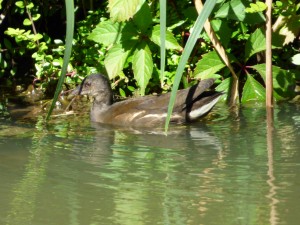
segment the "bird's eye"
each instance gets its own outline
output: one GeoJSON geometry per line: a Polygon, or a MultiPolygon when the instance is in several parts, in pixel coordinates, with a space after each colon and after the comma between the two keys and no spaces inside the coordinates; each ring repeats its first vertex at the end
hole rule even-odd
{"type": "Polygon", "coordinates": [[[91,85],[91,83],[87,83],[86,82],[85,87],[90,87],[91,85]]]}

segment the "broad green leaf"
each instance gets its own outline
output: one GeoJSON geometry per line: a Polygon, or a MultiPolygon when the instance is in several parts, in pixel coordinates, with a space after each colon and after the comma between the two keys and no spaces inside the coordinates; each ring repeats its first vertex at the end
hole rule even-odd
{"type": "Polygon", "coordinates": [[[211,20],[211,24],[214,30],[218,36],[223,46],[224,47],[226,48],[230,42],[230,41],[232,34],[233,31],[232,30],[228,25],[228,21],[224,20],[216,19],[215,20],[211,20]]]}
{"type": "Polygon", "coordinates": [[[137,11],[140,6],[146,1],[144,0],[109,0],[108,9],[109,7],[110,16],[113,21],[117,21],[120,22],[128,20],[133,17],[133,16],[137,11]]]}
{"type": "MultiPolygon", "coordinates": [[[[272,66],[273,81],[274,97],[278,100],[280,100],[284,98],[289,98],[294,97],[295,93],[293,90],[294,84],[295,86],[295,75],[292,73],[282,69],[281,68],[276,66],[272,66]]],[[[260,74],[262,78],[266,81],[266,65],[264,64],[259,64],[257,65],[251,66],[260,74]]]]}
{"type": "Polygon", "coordinates": [[[233,15],[233,18],[237,18],[237,20],[242,21],[245,19],[245,3],[241,0],[234,0],[230,1],[230,8],[229,17],[231,13],[232,17],[233,15]]]}
{"type": "Polygon", "coordinates": [[[230,95],[230,89],[232,88],[230,88],[232,80],[232,77],[230,77],[225,79],[214,89],[217,91],[225,93],[221,96],[221,100],[226,101],[228,98],[229,93],[230,95]]]}
{"type": "Polygon", "coordinates": [[[122,29],[121,33],[121,37],[120,42],[121,43],[123,48],[127,50],[132,48],[137,44],[139,43],[139,38],[140,38],[137,30],[133,23],[130,21],[131,22],[126,22],[122,29]]]}
{"type": "Polygon", "coordinates": [[[140,93],[141,95],[145,95],[145,90],[148,83],[152,75],[153,69],[153,63],[150,49],[146,43],[141,43],[134,52],[132,60],[133,70],[135,79],[141,89],[140,93]]]}
{"type": "MultiPolygon", "coordinates": [[[[176,39],[172,33],[173,32],[169,32],[171,31],[166,30],[166,34],[165,45],[166,49],[173,49],[182,50],[182,48],[178,43],[176,39]]],[[[160,25],[157,25],[153,27],[152,34],[150,39],[156,44],[160,46],[161,45],[160,34],[160,25]]]]}
{"type": "Polygon", "coordinates": [[[298,65],[300,65],[300,53],[295,55],[294,55],[291,60],[293,64],[298,65]]]}
{"type": "Polygon", "coordinates": [[[104,63],[106,70],[110,79],[112,79],[116,77],[122,71],[127,58],[129,53],[129,51],[125,51],[120,44],[116,44],[118,45],[114,45],[108,52],[105,58],[104,63]]]}
{"type": "Polygon", "coordinates": [[[250,1],[246,0],[233,0],[228,2],[227,2],[221,6],[219,10],[215,13],[215,18],[224,18],[238,21],[245,22],[249,24],[254,24],[261,23],[265,21],[264,15],[260,12],[258,12],[250,14],[245,12],[246,7],[250,5],[250,1]]]}
{"type": "Polygon", "coordinates": [[[120,23],[115,22],[114,24],[112,21],[108,20],[109,21],[104,21],[99,23],[96,27],[91,33],[88,37],[88,39],[92,40],[98,43],[103,44],[107,46],[117,42],[119,41],[121,37],[120,33],[121,27],[120,23]]]}
{"type": "Polygon", "coordinates": [[[215,51],[213,51],[203,55],[202,59],[199,60],[196,66],[196,68],[194,72],[194,77],[204,79],[212,77],[214,74],[226,66],[215,51]]]}
{"type": "Polygon", "coordinates": [[[242,0],[233,0],[228,2],[227,2],[220,7],[220,9],[216,12],[215,17],[216,18],[226,18],[239,21],[243,21],[245,17],[245,5],[242,0]]]}
{"type": "Polygon", "coordinates": [[[134,16],[133,19],[134,22],[137,26],[142,32],[146,32],[148,28],[149,28],[152,23],[152,16],[149,5],[148,6],[147,2],[144,2],[144,4],[142,6],[134,16]]]}
{"type": "Polygon", "coordinates": [[[219,8],[215,14],[215,18],[227,18],[229,13],[230,6],[230,2],[227,2],[225,3],[219,8]]]}
{"type": "Polygon", "coordinates": [[[247,80],[245,84],[243,89],[241,102],[244,103],[248,101],[265,101],[265,88],[250,75],[247,75],[247,80]]]}
{"type": "Polygon", "coordinates": [[[252,33],[246,43],[245,50],[245,61],[247,61],[250,57],[256,53],[263,51],[266,49],[266,43],[265,35],[262,29],[258,28],[253,34],[252,33]]]}

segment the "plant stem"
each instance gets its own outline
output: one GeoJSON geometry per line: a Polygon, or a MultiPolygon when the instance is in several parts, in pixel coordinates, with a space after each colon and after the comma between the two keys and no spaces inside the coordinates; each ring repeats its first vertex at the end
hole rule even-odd
{"type": "Polygon", "coordinates": [[[266,0],[267,9],[266,12],[266,107],[273,107],[273,87],[272,68],[272,23],[271,18],[272,4],[272,0],[266,0]]]}
{"type": "MultiPolygon", "coordinates": [[[[233,79],[230,92],[231,90],[230,96],[229,105],[232,106],[236,104],[238,100],[238,77],[235,72],[232,66],[224,48],[219,40],[210,23],[208,19],[204,24],[204,28],[212,43],[214,47],[223,61],[229,69],[232,75],[233,79]]],[[[194,0],[194,4],[199,15],[203,7],[203,4],[201,0],[194,0]]]]}

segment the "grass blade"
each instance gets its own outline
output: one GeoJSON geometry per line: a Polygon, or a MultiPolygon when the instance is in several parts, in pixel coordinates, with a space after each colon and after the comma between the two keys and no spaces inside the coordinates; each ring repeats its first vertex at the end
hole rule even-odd
{"type": "Polygon", "coordinates": [[[73,0],[65,0],[66,8],[67,21],[66,36],[66,40],[63,65],[60,76],[56,89],[52,102],[52,103],[47,115],[46,120],[50,120],[49,119],[53,110],[55,106],[55,104],[62,89],[69,61],[71,55],[72,45],[73,36],[74,30],[74,4],[73,0]]]}
{"type": "Polygon", "coordinates": [[[163,87],[164,78],[165,64],[165,58],[166,52],[165,48],[166,30],[166,0],[160,0],[160,37],[161,41],[160,54],[161,58],[160,59],[160,75],[161,87],[163,87]]]}
{"type": "Polygon", "coordinates": [[[176,97],[176,95],[185,66],[188,59],[203,28],[205,21],[207,20],[213,9],[216,4],[217,0],[210,0],[205,2],[204,6],[201,12],[198,16],[194,26],[194,28],[190,35],[179,62],[179,64],[176,71],[174,82],[171,94],[168,107],[168,112],[167,117],[165,123],[165,132],[167,133],[175,101],[176,97]]]}

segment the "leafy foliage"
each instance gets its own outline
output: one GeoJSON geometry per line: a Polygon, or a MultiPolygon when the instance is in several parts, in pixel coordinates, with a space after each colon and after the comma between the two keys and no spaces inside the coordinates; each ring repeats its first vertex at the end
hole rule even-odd
{"type": "MultiPolygon", "coordinates": [[[[67,70],[67,76],[66,83],[73,84],[88,74],[99,72],[107,74],[110,79],[114,81],[114,87],[123,96],[135,94],[143,95],[149,92],[162,92],[170,89],[174,82],[175,74],[188,38],[193,30],[197,15],[195,7],[191,1],[171,1],[166,8],[166,37],[164,42],[166,49],[166,64],[164,76],[159,73],[161,65],[159,48],[163,45],[160,32],[165,28],[160,26],[159,2],[152,0],[110,0],[108,1],[90,1],[90,5],[80,1],[75,1],[76,13],[76,24],[71,57],[67,70]]],[[[0,5],[4,11],[5,18],[0,23],[2,30],[0,46],[0,77],[10,77],[40,81],[41,88],[47,88],[50,82],[57,79],[63,64],[65,27],[64,2],[53,0],[38,2],[30,1],[17,1],[10,5],[3,0],[0,5]]],[[[241,102],[264,100],[256,94],[264,91],[265,71],[264,66],[265,34],[265,4],[260,1],[234,0],[222,0],[217,2],[210,16],[212,26],[225,49],[236,73],[239,77],[241,102]]],[[[274,1],[273,16],[274,25],[273,52],[274,93],[277,100],[289,99],[295,96],[293,89],[299,76],[296,71],[299,64],[299,43],[296,41],[300,34],[299,14],[300,4],[297,0],[274,1]]],[[[230,93],[231,74],[224,62],[214,50],[208,35],[203,32],[196,37],[195,47],[188,58],[187,64],[183,67],[185,75],[182,85],[188,86],[190,82],[196,79],[215,78],[218,85],[217,89],[230,93]]]]}

